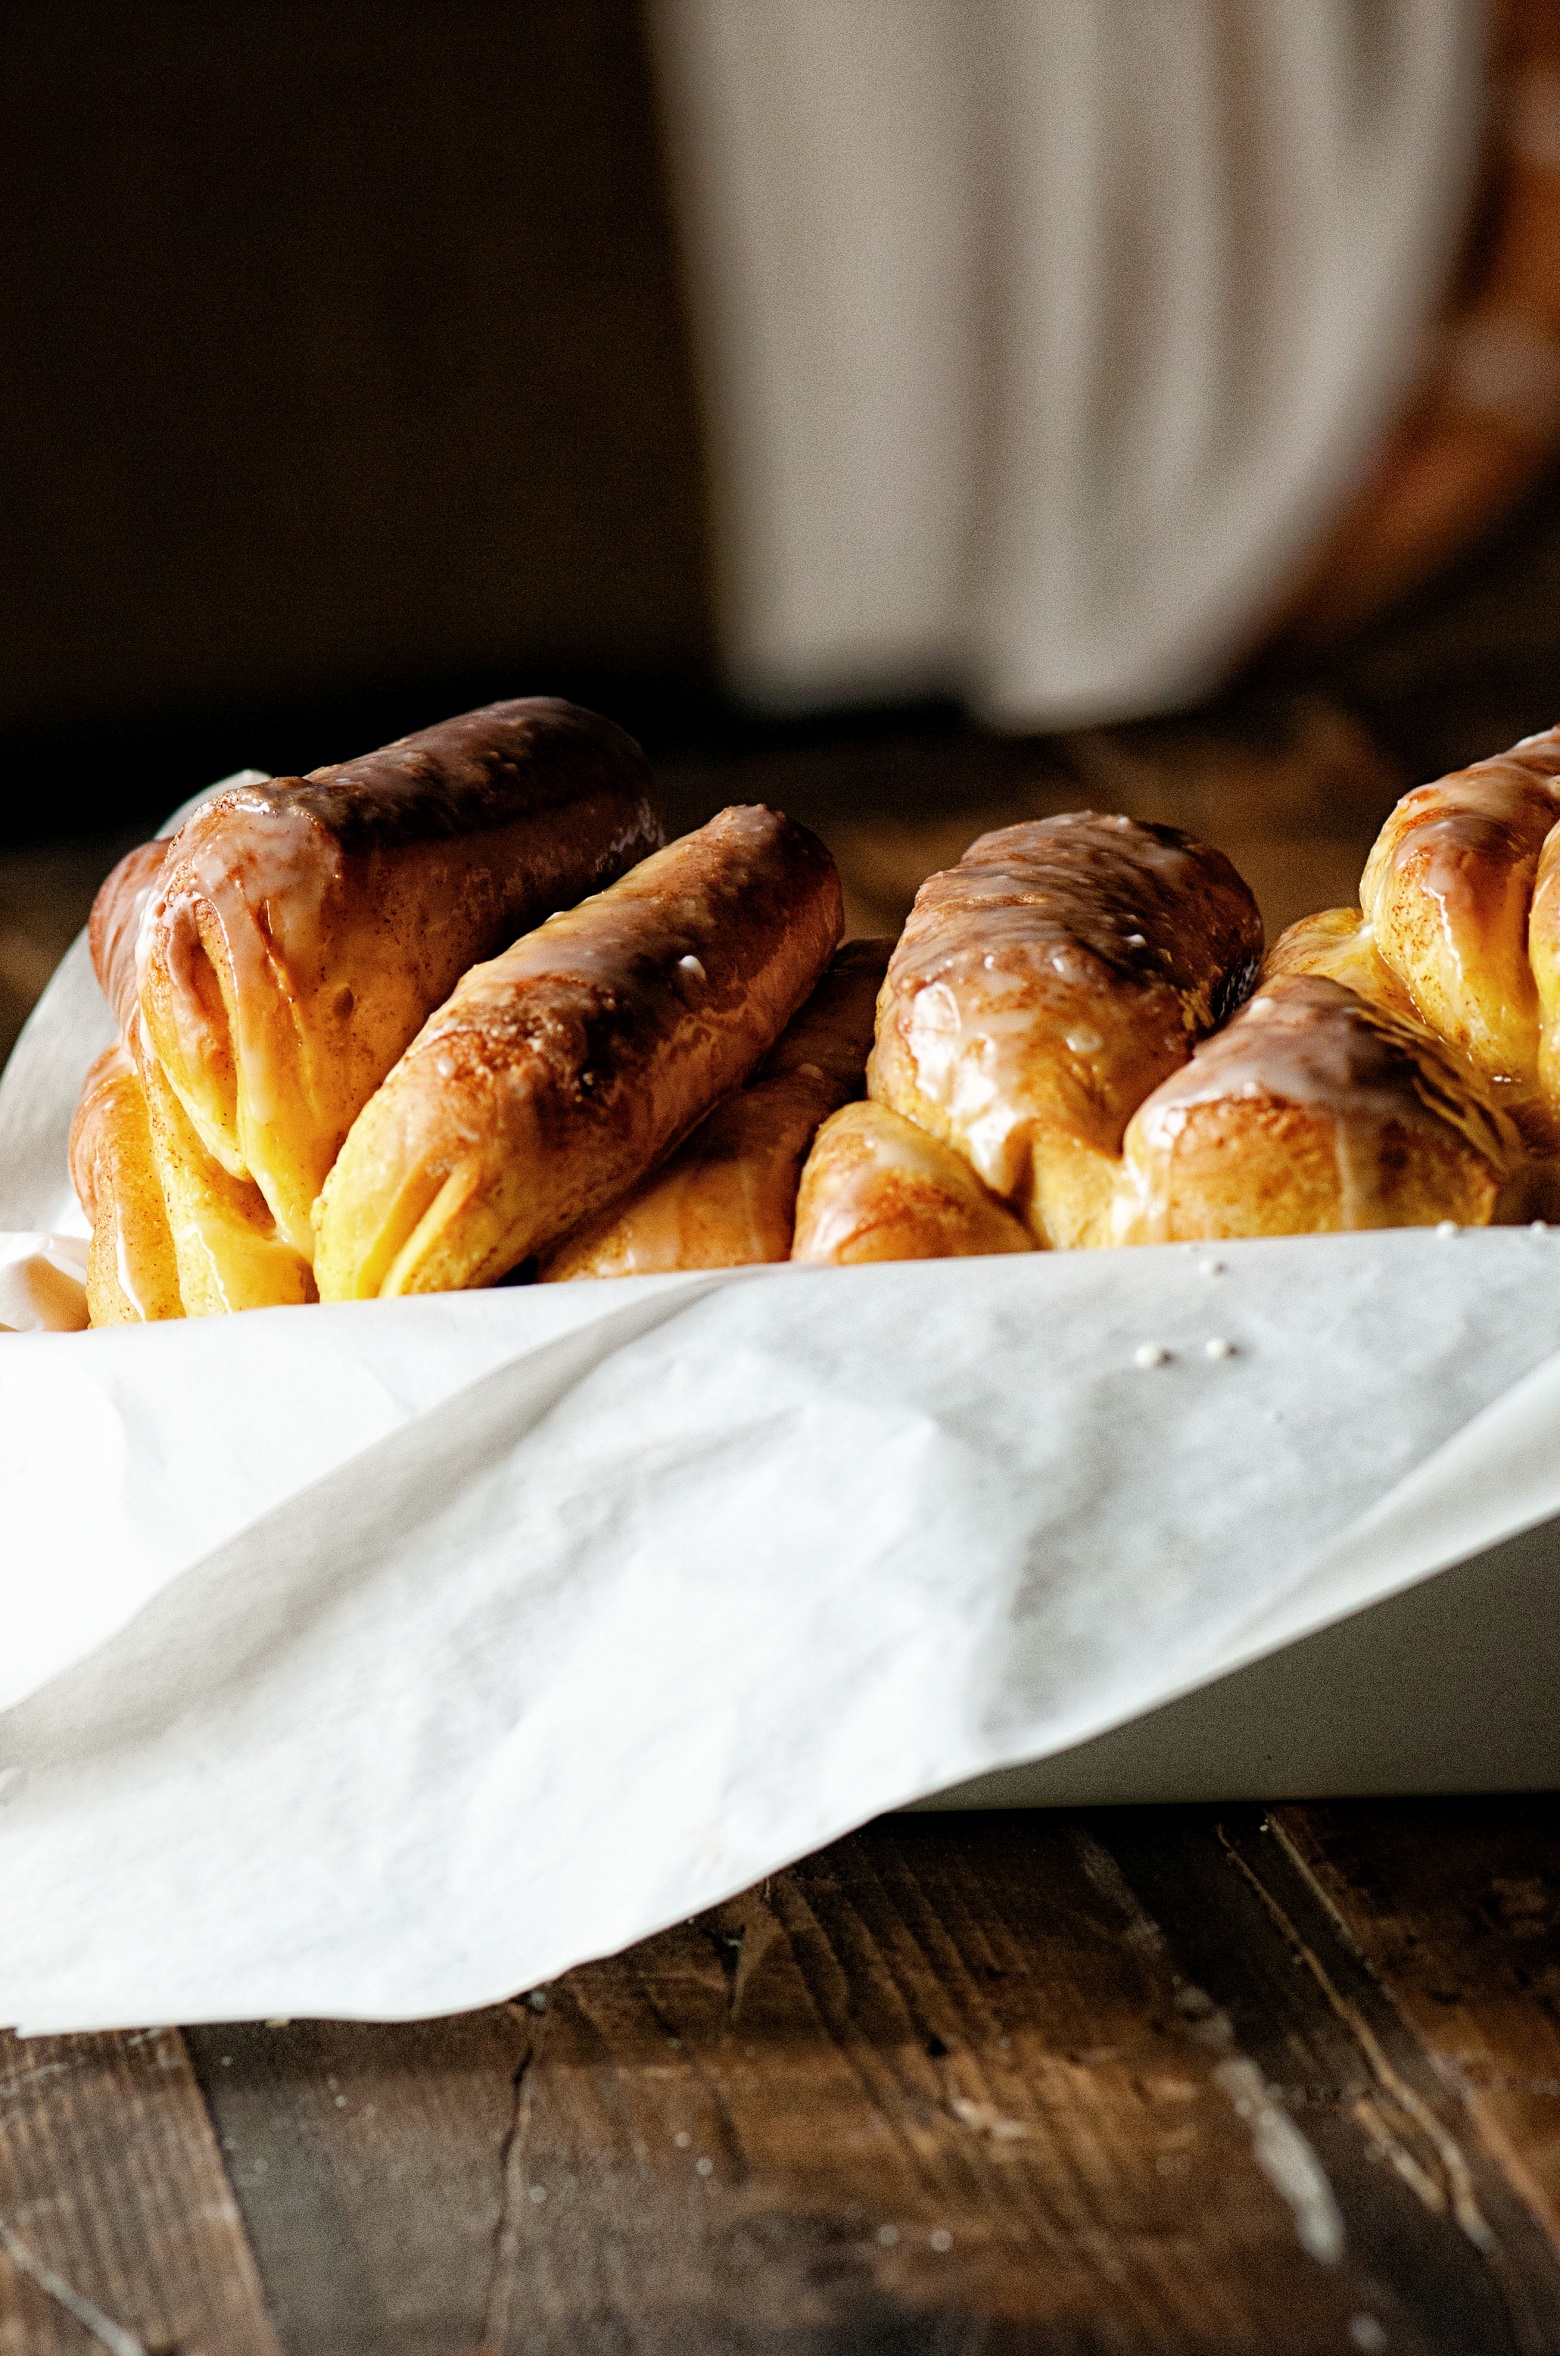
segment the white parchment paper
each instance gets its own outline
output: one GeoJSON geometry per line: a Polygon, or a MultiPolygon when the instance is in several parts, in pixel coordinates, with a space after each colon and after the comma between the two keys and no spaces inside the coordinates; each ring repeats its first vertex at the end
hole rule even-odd
{"type": "Polygon", "coordinates": [[[829,1271],[782,1268],[294,1310],[90,1334],[35,1329],[68,1320],[81,1247],[61,1162],[75,1091],[107,1025],[78,944],[39,1007],[0,1091],[0,1319],[31,1329],[0,1337],[4,1638],[0,1658],[0,2019],[50,2030],[276,2014],[411,2016],[494,2000],[706,1905],[883,1809],[1089,1741],[1560,1513],[1560,1232],[1393,1234],[829,1271]]]}

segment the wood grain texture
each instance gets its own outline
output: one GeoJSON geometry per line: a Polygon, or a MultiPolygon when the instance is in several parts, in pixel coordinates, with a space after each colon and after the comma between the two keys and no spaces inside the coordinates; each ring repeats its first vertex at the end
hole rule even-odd
{"type": "Polygon", "coordinates": [[[452,2022],[370,2029],[321,2024],[193,2032],[192,2042],[287,2356],[550,2356],[554,2354],[824,2356],[824,2351],[1202,2352],[1389,2348],[1468,2356],[1560,2346],[1560,2265],[1494,2146],[1342,1934],[1312,1879],[1250,1809],[1227,1819],[1190,1811],[887,1820],[621,1957],[583,1967],[527,2001],[452,2022]]]}
{"type": "Polygon", "coordinates": [[[1550,1795],[1494,1800],[1315,1805],[1276,1810],[1273,1827],[1426,2052],[1446,2099],[1465,2110],[1553,2244],[1560,2249],[1560,1808],[1550,1795]]]}
{"type": "Polygon", "coordinates": [[[532,2042],[529,2011],[512,2005],[427,2023],[388,2026],[330,2022],[222,2027],[186,2032],[288,2356],[462,2356],[476,2347],[497,2261],[508,2148],[532,2042]]]}
{"type": "Polygon", "coordinates": [[[20,2039],[0,2032],[0,2325],[0,2356],[89,2356],[93,2348],[127,2356],[138,2346],[149,2356],[280,2356],[238,2209],[183,2043],[177,2032],[150,2030],[133,2036],[20,2039]]]}
{"type": "Polygon", "coordinates": [[[1560,1838],[1547,1802],[888,1818],[702,1916],[501,2008],[421,2025],[297,2023],[4,2044],[0,2073],[0,2214],[28,2263],[0,2260],[0,2356],[131,2348],[216,2356],[717,2356],[1042,2356],[1304,2356],[1321,2349],[1533,2356],[1560,2346],[1554,1913],[1560,1838]],[[53,2277],[129,2343],[96,2332],[39,2279],[53,2277]]]}

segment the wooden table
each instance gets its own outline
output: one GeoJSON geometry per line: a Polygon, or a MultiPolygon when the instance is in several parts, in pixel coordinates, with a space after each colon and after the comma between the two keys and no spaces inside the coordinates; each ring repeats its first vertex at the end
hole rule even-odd
{"type": "MultiPolygon", "coordinates": [[[[281,2022],[29,2041],[0,2037],[0,2356],[476,2356],[978,2356],[1560,2350],[1560,1819],[1547,1798],[889,1818],[687,1924],[487,2012],[406,2027],[281,2022]]],[[[856,930],[896,924],[916,881],[988,822],[1086,801],[1192,824],[1238,857],[1274,924],[1350,893],[1364,847],[1405,776],[1343,713],[1312,699],[1265,720],[1104,732],[1032,746],[918,738],[674,774],[673,809],[688,820],[733,794],[773,798],[822,824],[843,863],[856,930]]],[[[0,860],[0,1029],[16,1023],[115,847],[104,842],[0,860]]]]}
{"type": "Polygon", "coordinates": [[[886,1819],[694,1921],[493,2010],[416,2026],[261,2024],[0,2044],[0,2350],[86,2356],[95,2347],[212,2356],[619,2356],[1152,2352],[1553,2351],[1560,2344],[1560,1827],[1548,1799],[886,1819]]]}

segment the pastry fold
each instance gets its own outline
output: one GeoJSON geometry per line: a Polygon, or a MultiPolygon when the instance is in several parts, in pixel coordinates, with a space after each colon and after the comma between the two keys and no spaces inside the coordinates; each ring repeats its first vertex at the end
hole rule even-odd
{"type": "Polygon", "coordinates": [[[784,1261],[791,1255],[798,1187],[804,1162],[822,1121],[862,1091],[873,1037],[876,998],[893,944],[885,940],[856,940],[839,949],[817,986],[743,1087],[719,1101],[664,1164],[562,1243],[538,1271],[544,1282],[784,1261]]]}
{"type": "Polygon", "coordinates": [[[609,882],[662,841],[643,753],[612,723],[551,699],[526,699],[477,710],[310,777],[236,787],[200,807],[166,847],[154,875],[115,871],[94,936],[103,978],[144,1078],[155,1061],[208,1163],[257,1188],[282,1240],[306,1263],[313,1253],[311,1209],[352,1122],[420,1026],[467,969],[554,910],[609,882]]]}
{"type": "Polygon", "coordinates": [[[1136,1108],[1245,995],[1260,964],[1263,929],[1253,896],[1226,857],[1172,828],[1084,812],[1004,828],[976,840],[958,865],[923,884],[887,972],[868,1082],[869,1095],[961,1152],[989,1189],[1017,1210],[1040,1243],[1063,1247],[1107,1241],[1118,1159],[1127,1122],[1136,1108]]]}
{"type": "Polygon", "coordinates": [[[1480,1226],[1525,1214],[1527,1169],[1521,1139],[1510,1119],[1491,1105],[1468,1065],[1425,1031],[1323,976],[1287,974],[1267,979],[1250,1002],[1140,1105],[1127,1129],[1112,1240],[1148,1243],[1454,1223],[1480,1226]]]}
{"type": "Polygon", "coordinates": [[[608,889],[548,921],[493,961],[473,968],[429,1021],[355,1123],[320,1197],[315,1268],[322,1300],[455,1289],[491,1283],[558,1240],[624,1192],[672,1150],[718,1098],[741,1083],[817,981],[843,928],[840,883],[829,854],[807,830],[763,807],[735,807],[645,861],[608,889]]]}
{"type": "Polygon", "coordinates": [[[69,1153],[72,1180],[91,1227],[86,1284],[88,1315],[92,1326],[178,1318],[183,1312],[173,1240],[154,1161],[146,1098],[137,1072],[121,1040],[98,1057],[89,1071],[71,1129],[69,1153]]]}
{"type": "Polygon", "coordinates": [[[847,1105],[822,1125],[805,1166],[797,1202],[792,1259],[828,1266],[1011,1253],[1037,1248],[1022,1222],[983,1184],[965,1157],[901,1116],[871,1101],[847,1105]]]}

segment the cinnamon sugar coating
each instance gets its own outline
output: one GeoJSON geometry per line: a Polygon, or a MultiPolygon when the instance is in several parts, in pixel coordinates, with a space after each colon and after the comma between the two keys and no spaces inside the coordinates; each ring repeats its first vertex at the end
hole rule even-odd
{"type": "Polygon", "coordinates": [[[856,940],[839,949],[820,981],[745,1084],[717,1103],[664,1165],[564,1241],[538,1271],[544,1281],[774,1262],[791,1256],[801,1170],[822,1122],[863,1090],[877,995],[894,943],[884,940],[856,940]]]}

